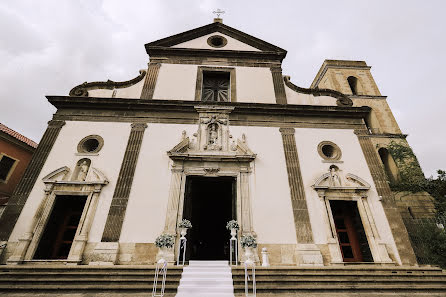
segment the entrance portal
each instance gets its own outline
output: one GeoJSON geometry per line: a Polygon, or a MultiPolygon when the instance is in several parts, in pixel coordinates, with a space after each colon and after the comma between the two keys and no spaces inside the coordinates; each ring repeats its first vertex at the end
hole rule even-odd
{"type": "Polygon", "coordinates": [[[236,218],[236,179],[232,177],[211,177],[187,176],[186,183],[183,218],[191,221],[193,228],[188,232],[187,239],[187,243],[186,260],[225,260],[229,259],[229,232],[226,228],[226,223],[231,220],[236,218]]]}
{"type": "Polygon", "coordinates": [[[338,239],[344,262],[373,262],[373,260],[368,243],[367,239],[357,207],[357,203],[352,201],[332,201],[330,202],[338,239]]]}
{"type": "Polygon", "coordinates": [[[46,226],[33,259],[67,259],[82,214],[87,198],[86,196],[57,196],[55,200],[55,204],[46,226]]]}

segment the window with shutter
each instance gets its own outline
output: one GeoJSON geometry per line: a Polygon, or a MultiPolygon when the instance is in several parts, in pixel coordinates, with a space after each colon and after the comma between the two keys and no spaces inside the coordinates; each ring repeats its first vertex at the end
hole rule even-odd
{"type": "Polygon", "coordinates": [[[2,157],[0,154],[1,159],[0,160],[0,181],[6,181],[11,170],[15,162],[15,160],[4,155],[2,157]]]}
{"type": "Polygon", "coordinates": [[[209,101],[216,102],[230,102],[230,74],[227,72],[203,72],[203,77],[202,96],[201,100],[209,102],[209,101]]]}

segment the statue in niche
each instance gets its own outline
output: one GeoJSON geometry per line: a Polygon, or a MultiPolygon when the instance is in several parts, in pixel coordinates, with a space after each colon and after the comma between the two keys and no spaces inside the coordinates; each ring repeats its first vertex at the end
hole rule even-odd
{"type": "Polygon", "coordinates": [[[81,159],[77,164],[73,174],[72,180],[75,181],[85,181],[88,173],[91,161],[87,159],[81,159]]]}
{"type": "Polygon", "coordinates": [[[210,124],[208,128],[209,134],[208,141],[208,145],[217,145],[218,135],[218,124],[214,123],[212,124],[210,124]]]}
{"type": "Polygon", "coordinates": [[[334,166],[330,166],[329,170],[330,172],[329,180],[330,184],[330,186],[338,187],[342,186],[341,180],[339,175],[339,171],[338,167],[334,166]]]}

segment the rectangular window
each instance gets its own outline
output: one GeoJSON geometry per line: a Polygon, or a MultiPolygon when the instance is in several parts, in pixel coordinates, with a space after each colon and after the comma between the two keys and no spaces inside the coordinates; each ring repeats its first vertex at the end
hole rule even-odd
{"type": "Polygon", "coordinates": [[[6,181],[15,162],[15,160],[4,155],[3,155],[0,160],[0,181],[6,181]]]}
{"type": "Polygon", "coordinates": [[[230,72],[210,72],[204,71],[203,75],[202,96],[201,101],[222,102],[230,102],[230,72]]]}

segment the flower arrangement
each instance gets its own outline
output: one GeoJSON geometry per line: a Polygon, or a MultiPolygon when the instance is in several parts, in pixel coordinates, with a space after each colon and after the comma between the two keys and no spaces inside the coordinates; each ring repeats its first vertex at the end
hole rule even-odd
{"type": "Polygon", "coordinates": [[[185,228],[189,229],[192,228],[192,225],[190,221],[186,219],[183,219],[178,225],[179,228],[185,228]]]}
{"type": "Polygon", "coordinates": [[[240,241],[241,246],[244,248],[249,247],[254,248],[258,247],[257,246],[256,238],[251,235],[243,235],[240,241]]]}
{"type": "Polygon", "coordinates": [[[239,230],[239,227],[240,229],[238,222],[236,220],[232,220],[228,222],[226,228],[229,230],[234,229],[239,230]]]}
{"type": "Polygon", "coordinates": [[[156,238],[155,243],[156,247],[160,248],[164,247],[168,248],[172,248],[173,247],[175,243],[174,236],[169,234],[162,234],[156,238]]]}

